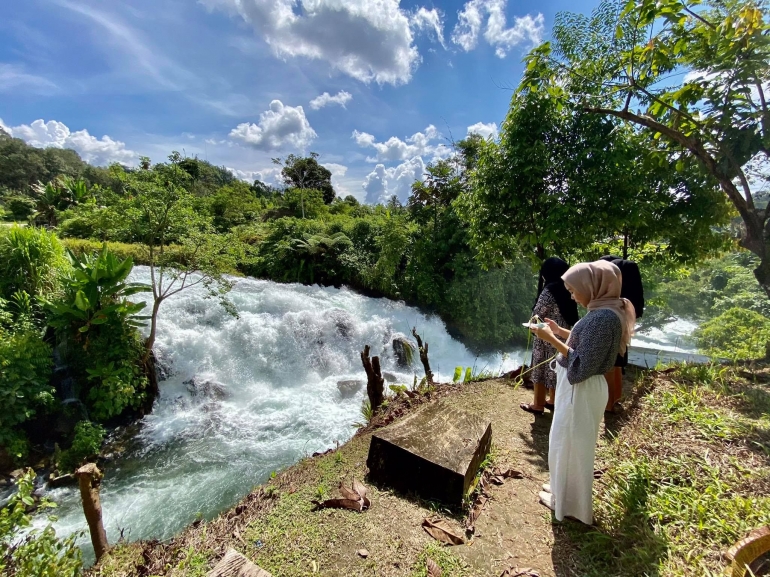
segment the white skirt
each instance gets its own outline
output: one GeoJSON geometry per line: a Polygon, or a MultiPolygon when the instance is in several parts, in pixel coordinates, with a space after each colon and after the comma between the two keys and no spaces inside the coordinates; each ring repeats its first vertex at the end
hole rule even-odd
{"type": "Polygon", "coordinates": [[[594,376],[573,386],[568,380],[567,370],[555,362],[557,378],[555,397],[555,409],[549,439],[549,461],[550,482],[556,519],[562,521],[566,516],[573,517],[589,525],[593,523],[592,506],[592,490],[595,453],[599,430],[608,398],[608,386],[604,376],[594,376]]]}

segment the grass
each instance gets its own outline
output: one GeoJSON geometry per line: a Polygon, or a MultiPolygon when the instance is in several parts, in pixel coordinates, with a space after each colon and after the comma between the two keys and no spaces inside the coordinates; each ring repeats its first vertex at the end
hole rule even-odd
{"type": "Polygon", "coordinates": [[[767,386],[741,378],[738,368],[707,365],[699,367],[682,366],[668,375],[643,374],[636,385],[638,405],[619,433],[601,445],[598,454],[599,466],[607,470],[595,487],[595,528],[585,528],[565,523],[571,537],[580,547],[579,563],[583,575],[705,576],[721,574],[725,564],[723,552],[752,529],[770,522],[770,421],[760,409],[767,409],[770,397],[767,386]]]}

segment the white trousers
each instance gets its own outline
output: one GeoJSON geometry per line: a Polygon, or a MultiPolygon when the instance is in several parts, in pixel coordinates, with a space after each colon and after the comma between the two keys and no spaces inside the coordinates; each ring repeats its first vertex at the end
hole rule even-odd
{"type": "Polygon", "coordinates": [[[608,398],[608,386],[604,376],[594,376],[573,386],[568,380],[567,369],[555,362],[557,378],[555,397],[555,409],[550,432],[548,461],[550,474],[550,484],[554,502],[556,519],[561,521],[567,516],[573,517],[589,525],[593,523],[592,492],[595,453],[599,430],[608,398]]]}

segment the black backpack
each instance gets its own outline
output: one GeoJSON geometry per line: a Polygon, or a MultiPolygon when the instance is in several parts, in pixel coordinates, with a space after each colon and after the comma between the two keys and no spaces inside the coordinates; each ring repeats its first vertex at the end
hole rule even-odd
{"type": "Polygon", "coordinates": [[[633,305],[635,309],[637,319],[641,318],[643,314],[645,302],[644,297],[644,291],[640,271],[638,266],[635,262],[617,257],[609,255],[599,259],[615,264],[620,269],[622,276],[622,280],[621,297],[629,300],[633,305]]]}

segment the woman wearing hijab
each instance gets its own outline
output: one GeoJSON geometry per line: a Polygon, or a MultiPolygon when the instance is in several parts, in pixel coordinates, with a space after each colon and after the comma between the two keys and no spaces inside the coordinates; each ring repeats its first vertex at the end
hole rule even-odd
{"type": "Polygon", "coordinates": [[[621,275],[617,265],[604,261],[574,265],[562,277],[566,287],[576,302],[586,307],[589,312],[569,332],[548,318],[546,327],[532,330],[539,338],[552,344],[559,352],[556,362],[557,383],[555,409],[549,438],[549,460],[550,482],[540,494],[540,501],[555,512],[556,519],[561,521],[568,516],[590,525],[592,521],[592,491],[595,450],[600,425],[608,397],[607,382],[603,376],[613,367],[618,354],[624,354],[630,342],[635,322],[635,311],[630,301],[621,298],[621,275]]]}
{"type": "MultiPolygon", "coordinates": [[[[578,320],[578,313],[576,304],[567,290],[561,277],[569,269],[569,265],[560,258],[553,257],[544,261],[540,270],[537,300],[532,313],[542,319],[551,318],[559,327],[571,328],[578,320]]],[[[556,384],[556,373],[549,367],[550,361],[556,354],[556,350],[548,343],[538,338],[534,338],[531,364],[532,370],[531,378],[534,384],[534,403],[521,403],[522,410],[541,416],[546,408],[553,410],[554,391],[556,384]],[[546,402],[546,391],[550,398],[550,402],[546,402]]]]}
{"type": "MultiPolygon", "coordinates": [[[[621,270],[621,297],[629,300],[633,304],[637,320],[642,317],[645,303],[643,285],[638,265],[632,261],[623,259],[617,256],[607,255],[599,259],[615,264],[621,270]]],[[[622,396],[622,382],[624,369],[628,362],[628,351],[623,355],[619,355],[614,366],[605,376],[608,382],[609,396],[605,411],[615,412],[616,406],[622,396]]]]}

